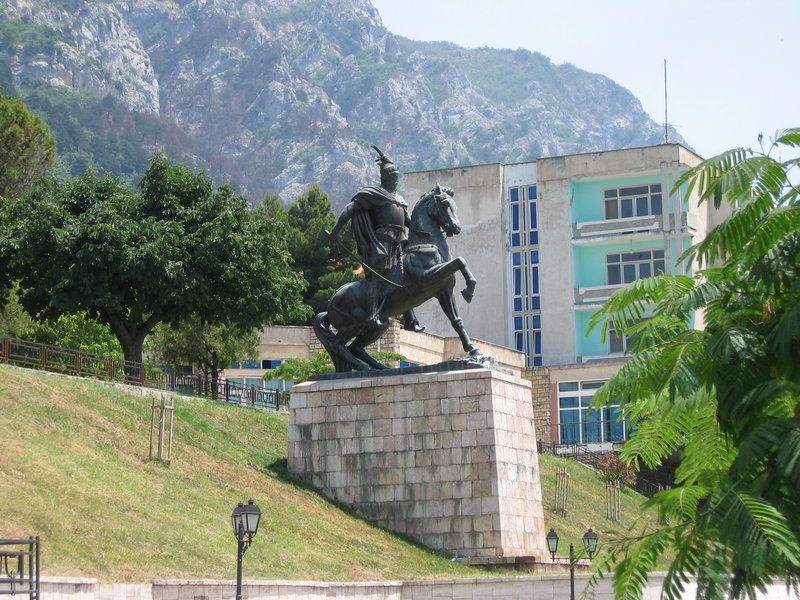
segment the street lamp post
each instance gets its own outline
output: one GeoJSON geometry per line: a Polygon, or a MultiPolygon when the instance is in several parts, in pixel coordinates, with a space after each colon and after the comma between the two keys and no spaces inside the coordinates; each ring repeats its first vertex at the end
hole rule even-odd
{"type": "MultiPolygon", "coordinates": [[[[584,549],[590,561],[597,550],[598,536],[590,527],[582,538],[584,549]]],[[[569,552],[570,578],[570,600],[575,600],[575,567],[579,557],[575,555],[574,545],[570,541],[569,552]]],[[[547,546],[553,561],[555,561],[555,556],[557,551],[559,539],[557,534],[552,527],[546,536],[547,546]]]]}
{"type": "Polygon", "coordinates": [[[260,520],[261,512],[258,506],[256,506],[251,498],[246,506],[241,502],[235,507],[231,515],[233,530],[237,540],[237,569],[236,600],[242,600],[242,567],[243,557],[246,551],[252,543],[253,538],[256,534],[260,520]]]}

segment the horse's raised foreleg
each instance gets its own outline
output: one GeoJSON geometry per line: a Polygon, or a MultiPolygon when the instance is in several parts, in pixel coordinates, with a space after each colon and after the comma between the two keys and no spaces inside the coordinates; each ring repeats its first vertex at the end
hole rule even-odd
{"type": "Polygon", "coordinates": [[[477,280],[468,267],[465,259],[458,257],[453,260],[460,261],[461,266],[460,270],[468,286],[460,292],[467,303],[470,303],[473,297],[475,288],[477,284],[477,280]]]}
{"type": "Polygon", "coordinates": [[[459,317],[454,298],[452,287],[439,293],[436,297],[444,313],[450,321],[453,328],[456,332],[461,340],[463,349],[471,355],[480,351],[472,344],[469,336],[466,331],[461,318],[459,317]]]}
{"type": "Polygon", "coordinates": [[[469,269],[465,260],[461,256],[447,262],[434,265],[423,271],[420,275],[420,279],[424,282],[435,281],[448,276],[461,272],[467,284],[466,288],[461,292],[463,297],[468,303],[472,300],[477,281],[473,274],[469,269]]]}

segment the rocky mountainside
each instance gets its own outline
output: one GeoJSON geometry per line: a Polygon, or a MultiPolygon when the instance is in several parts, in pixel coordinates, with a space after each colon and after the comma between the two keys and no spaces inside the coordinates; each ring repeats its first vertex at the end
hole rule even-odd
{"type": "MultiPolygon", "coordinates": [[[[385,28],[376,9],[365,0],[0,0],[0,81],[34,103],[50,121],[70,118],[71,106],[82,106],[84,113],[104,113],[103,144],[121,139],[134,146],[132,157],[162,147],[208,169],[217,180],[230,180],[255,201],[269,191],[288,202],[317,181],[339,207],[359,185],[376,180],[370,144],[378,144],[406,171],[494,161],[511,162],[549,155],[659,143],[662,133],[632,94],[603,75],[591,74],[569,65],[554,65],[543,55],[522,50],[466,49],[447,43],[421,43],[394,35],[385,28]],[[50,97],[58,91],[82,99],[59,103],[50,97]],[[85,108],[92,98],[106,109],[85,108]],[[165,142],[163,131],[171,131],[172,146],[165,142]]],[[[89,157],[69,164],[72,172],[102,158],[92,144],[70,139],[70,151],[88,153],[89,157]]]]}

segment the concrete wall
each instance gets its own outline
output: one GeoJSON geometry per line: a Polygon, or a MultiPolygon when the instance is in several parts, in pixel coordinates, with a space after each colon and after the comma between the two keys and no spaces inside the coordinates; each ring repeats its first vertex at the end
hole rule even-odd
{"type": "MultiPolygon", "coordinates": [[[[243,584],[243,597],[249,600],[328,600],[332,598],[342,600],[427,600],[431,598],[446,600],[482,600],[493,599],[516,600],[563,600],[569,597],[569,575],[561,573],[557,575],[436,580],[359,582],[272,581],[246,580],[243,584]]],[[[52,577],[43,577],[41,600],[232,600],[235,596],[235,582],[222,580],[156,580],[151,583],[133,584],[99,584],[93,579],[52,577]]],[[[766,588],[766,592],[757,594],[758,600],[798,600],[798,595],[789,593],[779,581],[766,588]]],[[[664,577],[663,573],[652,573],[643,594],[643,600],[656,600],[660,598],[664,577]]],[[[614,598],[610,580],[603,580],[587,597],[593,600],[610,600],[614,598]]],[[[576,573],[576,597],[582,597],[589,575],[576,573]]],[[[695,599],[696,585],[691,579],[683,595],[686,600],[695,599]]]]}
{"type": "Polygon", "coordinates": [[[566,158],[560,157],[551,159],[540,159],[537,164],[539,180],[538,189],[540,256],[539,279],[540,277],[543,352],[544,365],[569,363],[575,361],[575,326],[573,316],[574,298],[572,264],[572,230],[570,212],[571,189],[566,158]]]}
{"type": "MultiPolygon", "coordinates": [[[[464,257],[478,282],[473,301],[468,305],[457,293],[457,307],[470,336],[501,345],[507,345],[506,332],[509,312],[507,290],[508,265],[506,240],[502,234],[505,217],[503,198],[503,166],[498,163],[464,168],[459,168],[410,173],[405,175],[403,181],[405,197],[410,206],[414,205],[421,195],[439,183],[454,188],[457,214],[462,230],[460,235],[448,239],[451,255],[464,257]]],[[[435,300],[430,300],[417,310],[420,321],[431,333],[445,337],[454,336],[453,329],[435,300]]],[[[463,288],[461,276],[457,275],[456,292],[463,288]]]]}
{"type": "Polygon", "coordinates": [[[529,381],[485,369],[468,370],[370,378],[352,378],[302,383],[291,388],[288,470],[376,524],[411,537],[429,547],[456,555],[494,562],[496,558],[521,557],[539,561],[546,557],[542,503],[529,381]]]}

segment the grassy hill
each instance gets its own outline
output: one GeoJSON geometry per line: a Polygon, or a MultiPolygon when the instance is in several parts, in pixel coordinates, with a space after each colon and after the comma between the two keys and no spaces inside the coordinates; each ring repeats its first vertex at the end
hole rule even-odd
{"type": "MultiPolygon", "coordinates": [[[[173,461],[171,466],[148,460],[150,401],[90,382],[46,375],[0,366],[0,537],[43,537],[42,569],[45,574],[94,576],[103,581],[146,581],[157,577],[232,578],[235,572],[235,542],[228,517],[237,501],[253,497],[264,513],[258,535],[245,560],[245,578],[344,580],[478,576],[491,572],[461,565],[362,521],[286,475],[287,416],[244,409],[199,400],[181,399],[176,402],[173,461]]],[[[606,520],[602,481],[592,471],[568,461],[545,455],[541,458],[546,525],[560,532],[566,552],[570,535],[576,542],[589,525],[605,535],[621,530],[606,520]],[[552,514],[555,467],[568,465],[572,476],[569,519],[552,514]]],[[[623,520],[627,526],[652,525],[652,515],[640,515],[641,497],[629,491],[623,494],[623,520]]]]}

